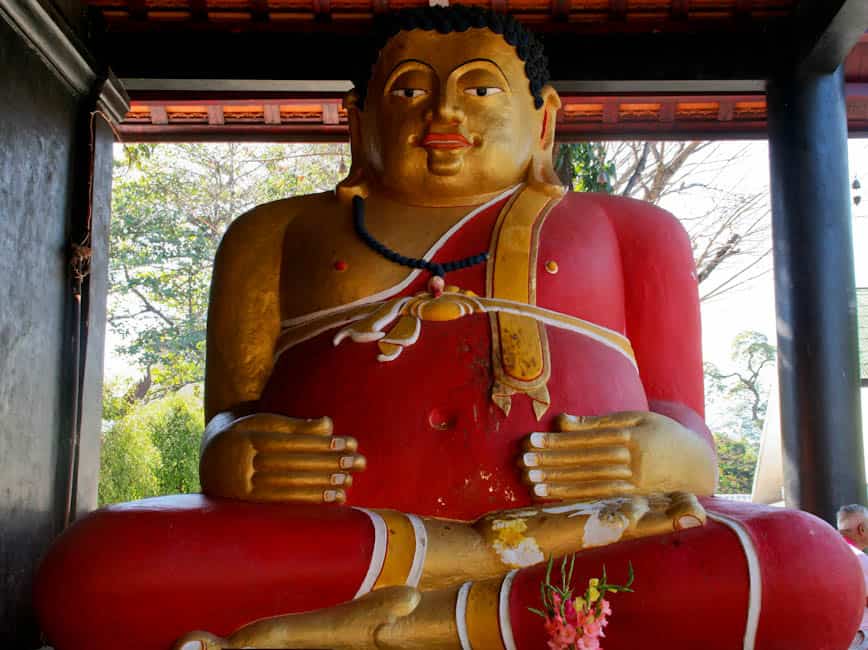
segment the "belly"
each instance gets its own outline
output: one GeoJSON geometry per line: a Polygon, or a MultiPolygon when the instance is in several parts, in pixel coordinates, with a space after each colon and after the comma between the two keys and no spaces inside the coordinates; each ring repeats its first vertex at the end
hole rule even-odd
{"type": "Polygon", "coordinates": [[[548,327],[552,363],[549,387],[551,406],[538,423],[527,395],[515,394],[508,417],[489,399],[492,385],[491,338],[488,316],[476,315],[445,323],[424,322],[419,340],[392,362],[377,362],[378,349],[375,343],[356,343],[346,340],[335,348],[331,331],[282,353],[261,398],[261,410],[299,417],[331,416],[338,434],[353,436],[359,441],[359,452],[367,457],[367,470],[354,476],[354,484],[348,491],[350,505],[395,509],[419,514],[469,520],[493,510],[527,505],[531,499],[517,465],[522,440],[531,432],[550,430],[555,414],[595,415],[624,410],[647,410],[647,401],[636,369],[623,355],[579,334],[548,327]]]}

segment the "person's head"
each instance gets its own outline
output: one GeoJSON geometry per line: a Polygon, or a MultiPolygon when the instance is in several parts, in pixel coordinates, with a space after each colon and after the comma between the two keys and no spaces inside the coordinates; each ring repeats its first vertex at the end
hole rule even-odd
{"type": "Polygon", "coordinates": [[[841,507],[837,514],[837,527],[840,533],[847,539],[860,548],[864,548],[868,547],[868,528],[865,527],[868,522],[868,508],[859,504],[852,504],[841,507]]]}
{"type": "Polygon", "coordinates": [[[540,42],[513,18],[489,11],[457,5],[403,10],[387,15],[378,25],[383,45],[372,68],[365,68],[354,80],[355,86],[346,103],[349,112],[354,164],[349,178],[342,185],[344,191],[366,194],[368,185],[376,184],[393,195],[412,203],[427,205],[455,205],[473,202],[474,198],[501,191],[524,180],[556,193],[560,187],[551,162],[555,120],[560,101],[554,89],[547,85],[548,71],[540,42]]]}

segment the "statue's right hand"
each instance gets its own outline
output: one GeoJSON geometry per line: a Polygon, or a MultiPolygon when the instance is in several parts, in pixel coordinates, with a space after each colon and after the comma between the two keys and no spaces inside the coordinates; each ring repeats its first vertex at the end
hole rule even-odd
{"type": "Polygon", "coordinates": [[[357,441],[349,436],[334,436],[331,418],[302,419],[270,414],[255,414],[234,420],[231,425],[207,438],[200,461],[200,479],[203,491],[206,495],[269,502],[341,503],[346,500],[346,490],[352,483],[351,473],[365,469],[365,458],[356,453],[357,441]]]}

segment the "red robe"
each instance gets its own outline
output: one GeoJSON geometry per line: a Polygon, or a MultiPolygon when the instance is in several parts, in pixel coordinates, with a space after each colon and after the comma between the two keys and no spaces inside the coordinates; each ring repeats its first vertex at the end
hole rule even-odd
{"type": "MultiPolygon", "coordinates": [[[[519,442],[531,432],[550,430],[556,414],[592,415],[627,410],[655,410],[674,418],[711,442],[704,424],[698,297],[691,251],[685,232],[669,214],[640,202],[586,194],[570,194],[551,212],[542,227],[536,273],[538,306],[587,320],[629,337],[639,370],[622,354],[578,333],[547,327],[551,355],[550,408],[538,423],[526,395],[514,395],[508,417],[492,403],[491,332],[486,314],[448,322],[423,322],[420,339],[392,362],[379,362],[375,343],[334,342],[331,330],[282,352],[263,394],[259,409],[295,416],[332,416],[336,433],[356,437],[369,465],[349,490],[349,504],[468,520],[490,511],[532,503],[517,466],[519,442]]],[[[366,514],[348,507],[248,504],[189,496],[148,500],[98,511],[74,526],[56,544],[40,571],[36,601],[47,637],[61,650],[155,649],[194,628],[225,634],[257,618],[323,607],[353,598],[370,568],[376,535],[366,514]]],[[[577,585],[606,567],[614,580],[623,580],[628,560],[636,570],[636,594],[615,597],[606,650],[649,648],[723,650],[735,649],[844,650],[857,629],[866,596],[858,564],[833,529],[802,513],[708,500],[708,512],[729,515],[700,528],[583,552],[577,560],[577,585]]],[[[510,620],[501,622],[518,649],[545,647],[542,621],[526,610],[538,604],[540,567],[518,572],[504,595],[510,620]]],[[[488,248],[499,204],[471,218],[436,254],[437,262],[462,258],[488,248]]],[[[448,274],[448,282],[484,295],[486,270],[479,266],[448,274]]],[[[402,293],[409,295],[425,287],[424,273],[402,293]]]]}

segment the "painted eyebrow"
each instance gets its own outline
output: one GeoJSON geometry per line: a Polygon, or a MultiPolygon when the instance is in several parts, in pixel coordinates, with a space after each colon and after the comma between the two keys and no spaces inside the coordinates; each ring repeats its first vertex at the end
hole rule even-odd
{"type": "Polygon", "coordinates": [[[383,88],[389,87],[393,82],[397,71],[403,66],[410,63],[414,63],[419,64],[427,68],[436,75],[436,72],[432,66],[423,61],[415,59],[407,59],[399,62],[392,68],[386,78],[386,81],[383,88]]]}
{"type": "Polygon", "coordinates": [[[449,75],[453,74],[456,70],[473,63],[487,63],[495,67],[496,69],[502,76],[507,88],[511,90],[507,76],[499,65],[493,60],[485,58],[476,58],[464,62],[450,71],[449,75]]]}

